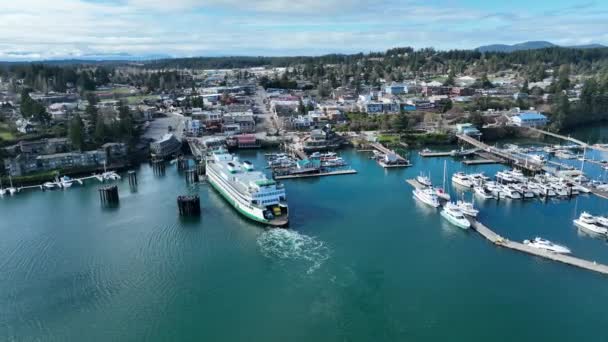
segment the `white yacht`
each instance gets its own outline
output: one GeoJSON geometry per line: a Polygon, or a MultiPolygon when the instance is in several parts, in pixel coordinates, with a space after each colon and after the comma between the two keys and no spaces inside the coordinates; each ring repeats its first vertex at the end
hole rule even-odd
{"type": "Polygon", "coordinates": [[[523,198],[534,198],[535,196],[534,192],[532,191],[526,186],[522,184],[514,184],[510,186],[521,194],[523,198]]]}
{"type": "Polygon", "coordinates": [[[492,193],[483,186],[479,185],[478,185],[474,187],[474,191],[475,195],[483,199],[489,199],[493,198],[493,197],[492,193]]]}
{"type": "Polygon", "coordinates": [[[61,185],[64,189],[69,188],[73,185],[73,181],[70,177],[66,176],[64,176],[60,179],[60,183],[61,185]]]}
{"type": "Polygon", "coordinates": [[[246,161],[241,163],[237,157],[222,150],[217,150],[207,157],[206,163],[207,177],[210,184],[242,215],[252,220],[273,226],[286,226],[288,222],[288,208],[286,200],[286,194],[284,186],[271,179],[267,178],[262,172],[254,171],[253,165],[246,161]]]}
{"type": "Polygon", "coordinates": [[[500,172],[497,172],[495,177],[498,180],[502,183],[511,183],[515,182],[515,180],[509,171],[499,171],[500,172]]]}
{"type": "Polygon", "coordinates": [[[461,172],[458,172],[452,175],[452,182],[453,182],[458,185],[465,187],[470,188],[474,185],[472,181],[468,176],[461,172]]]}
{"type": "Polygon", "coordinates": [[[440,206],[440,204],[437,196],[432,188],[426,188],[422,189],[417,189],[413,190],[413,192],[414,198],[418,200],[423,203],[436,208],[440,206]]]}
{"type": "Polygon", "coordinates": [[[462,200],[458,200],[460,201],[457,201],[456,205],[460,211],[464,214],[468,216],[475,217],[479,214],[479,210],[475,209],[473,203],[471,202],[466,202],[462,200]]]}
{"type": "Polygon", "coordinates": [[[595,218],[598,224],[599,223],[601,225],[605,227],[608,227],[608,217],[602,216],[596,216],[595,218]]]}
{"type": "Polygon", "coordinates": [[[471,225],[468,219],[464,215],[458,208],[454,203],[448,202],[441,212],[441,216],[443,217],[452,224],[456,226],[464,229],[468,229],[471,225]]]}
{"type": "Polygon", "coordinates": [[[556,196],[556,192],[554,190],[550,185],[546,184],[538,184],[539,190],[540,188],[541,196],[553,197],[556,196]]]}
{"type": "Polygon", "coordinates": [[[598,234],[608,234],[608,228],[600,226],[597,221],[595,217],[586,212],[582,212],[579,218],[574,220],[573,221],[575,225],[590,232],[598,234]]]}
{"type": "Polygon", "coordinates": [[[426,176],[422,174],[421,174],[415,178],[421,184],[428,187],[432,186],[432,183],[430,177],[426,176]]]}
{"type": "Polygon", "coordinates": [[[511,199],[520,199],[522,198],[520,193],[508,185],[502,185],[501,188],[501,196],[504,196],[511,199]]]}
{"type": "Polygon", "coordinates": [[[546,162],[546,158],[542,155],[534,154],[535,155],[531,155],[531,160],[535,162],[540,164],[544,164],[546,162]]]}
{"type": "Polygon", "coordinates": [[[450,194],[446,192],[445,191],[443,188],[437,187],[433,187],[433,189],[435,192],[436,196],[440,199],[447,201],[449,201],[451,198],[450,194]]]}
{"type": "Polygon", "coordinates": [[[561,245],[555,244],[547,240],[543,239],[537,236],[533,241],[528,240],[524,240],[524,244],[528,246],[549,251],[556,253],[563,254],[569,254],[571,253],[570,249],[566,247],[561,245]]]}
{"type": "Polygon", "coordinates": [[[557,196],[564,197],[568,196],[568,192],[566,188],[563,185],[555,183],[552,183],[551,186],[554,190],[557,196]]]}

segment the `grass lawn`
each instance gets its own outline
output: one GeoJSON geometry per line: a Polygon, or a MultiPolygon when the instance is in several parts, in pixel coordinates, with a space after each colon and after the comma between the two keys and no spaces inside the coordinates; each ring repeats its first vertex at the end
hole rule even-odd
{"type": "Polygon", "coordinates": [[[378,136],[378,142],[385,144],[397,144],[400,142],[400,138],[399,135],[388,135],[384,134],[378,136]]]}

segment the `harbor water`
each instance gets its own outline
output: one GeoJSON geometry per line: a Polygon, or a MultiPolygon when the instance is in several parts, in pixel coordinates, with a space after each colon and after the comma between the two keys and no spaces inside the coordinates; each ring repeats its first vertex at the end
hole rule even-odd
{"type": "MultiPolygon", "coordinates": [[[[341,154],[359,174],[285,181],[291,213],[290,229],[267,229],[242,218],[207,184],[188,185],[175,166],[168,166],[165,176],[156,176],[146,164],[138,170],[138,191],[130,191],[127,179],[119,180],[120,204],[113,208],[101,207],[95,182],[61,191],[27,191],[0,199],[0,341],[20,341],[358,341],[544,341],[607,340],[608,277],[599,274],[496,247],[475,233],[450,226],[435,210],[412,199],[412,189],[404,180],[428,172],[435,183],[442,183],[444,159],[448,161],[448,183],[452,172],[484,172],[490,177],[504,165],[465,166],[449,158],[422,158],[412,151],[412,168],[384,170],[364,153],[349,150],[341,154]],[[197,194],[201,197],[202,217],[185,219],[178,217],[176,197],[185,194],[197,194]]],[[[503,236],[519,241],[539,236],[569,247],[576,256],[608,264],[608,243],[579,232],[571,223],[583,209],[595,214],[608,214],[608,200],[585,194],[568,200],[487,201],[475,203],[481,209],[479,220],[503,236]]],[[[240,153],[240,157],[263,168],[265,158],[260,150],[240,153]]]]}

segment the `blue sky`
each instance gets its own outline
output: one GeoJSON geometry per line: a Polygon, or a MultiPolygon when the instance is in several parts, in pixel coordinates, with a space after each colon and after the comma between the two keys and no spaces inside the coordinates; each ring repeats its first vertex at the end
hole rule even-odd
{"type": "Polygon", "coordinates": [[[206,56],[231,55],[315,55],[334,52],[344,53],[378,51],[397,46],[434,47],[438,49],[473,48],[483,44],[502,43],[510,44],[531,40],[545,40],[564,45],[595,43],[608,44],[608,1],[599,1],[535,0],[489,1],[471,0],[267,0],[0,0],[0,60],[26,60],[108,55],[125,53],[133,55],[206,56]]]}

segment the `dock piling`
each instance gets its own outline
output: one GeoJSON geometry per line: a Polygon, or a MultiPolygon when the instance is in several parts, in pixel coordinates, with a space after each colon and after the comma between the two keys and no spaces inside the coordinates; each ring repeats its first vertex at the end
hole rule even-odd
{"type": "Polygon", "coordinates": [[[152,166],[154,174],[158,176],[164,176],[165,174],[165,165],[164,161],[160,160],[153,160],[152,162],[152,166]]]}
{"type": "Polygon", "coordinates": [[[200,199],[198,195],[193,196],[178,196],[177,201],[179,213],[180,216],[198,216],[201,214],[200,203],[200,199]]]}
{"type": "Polygon", "coordinates": [[[102,187],[98,189],[100,196],[100,200],[103,205],[113,205],[118,204],[119,200],[119,198],[118,187],[115,185],[111,185],[113,186],[108,186],[102,187]]]}
{"type": "Polygon", "coordinates": [[[131,170],[132,171],[128,171],[128,176],[129,184],[131,188],[136,188],[138,184],[137,179],[137,175],[135,171],[131,170]]]}

